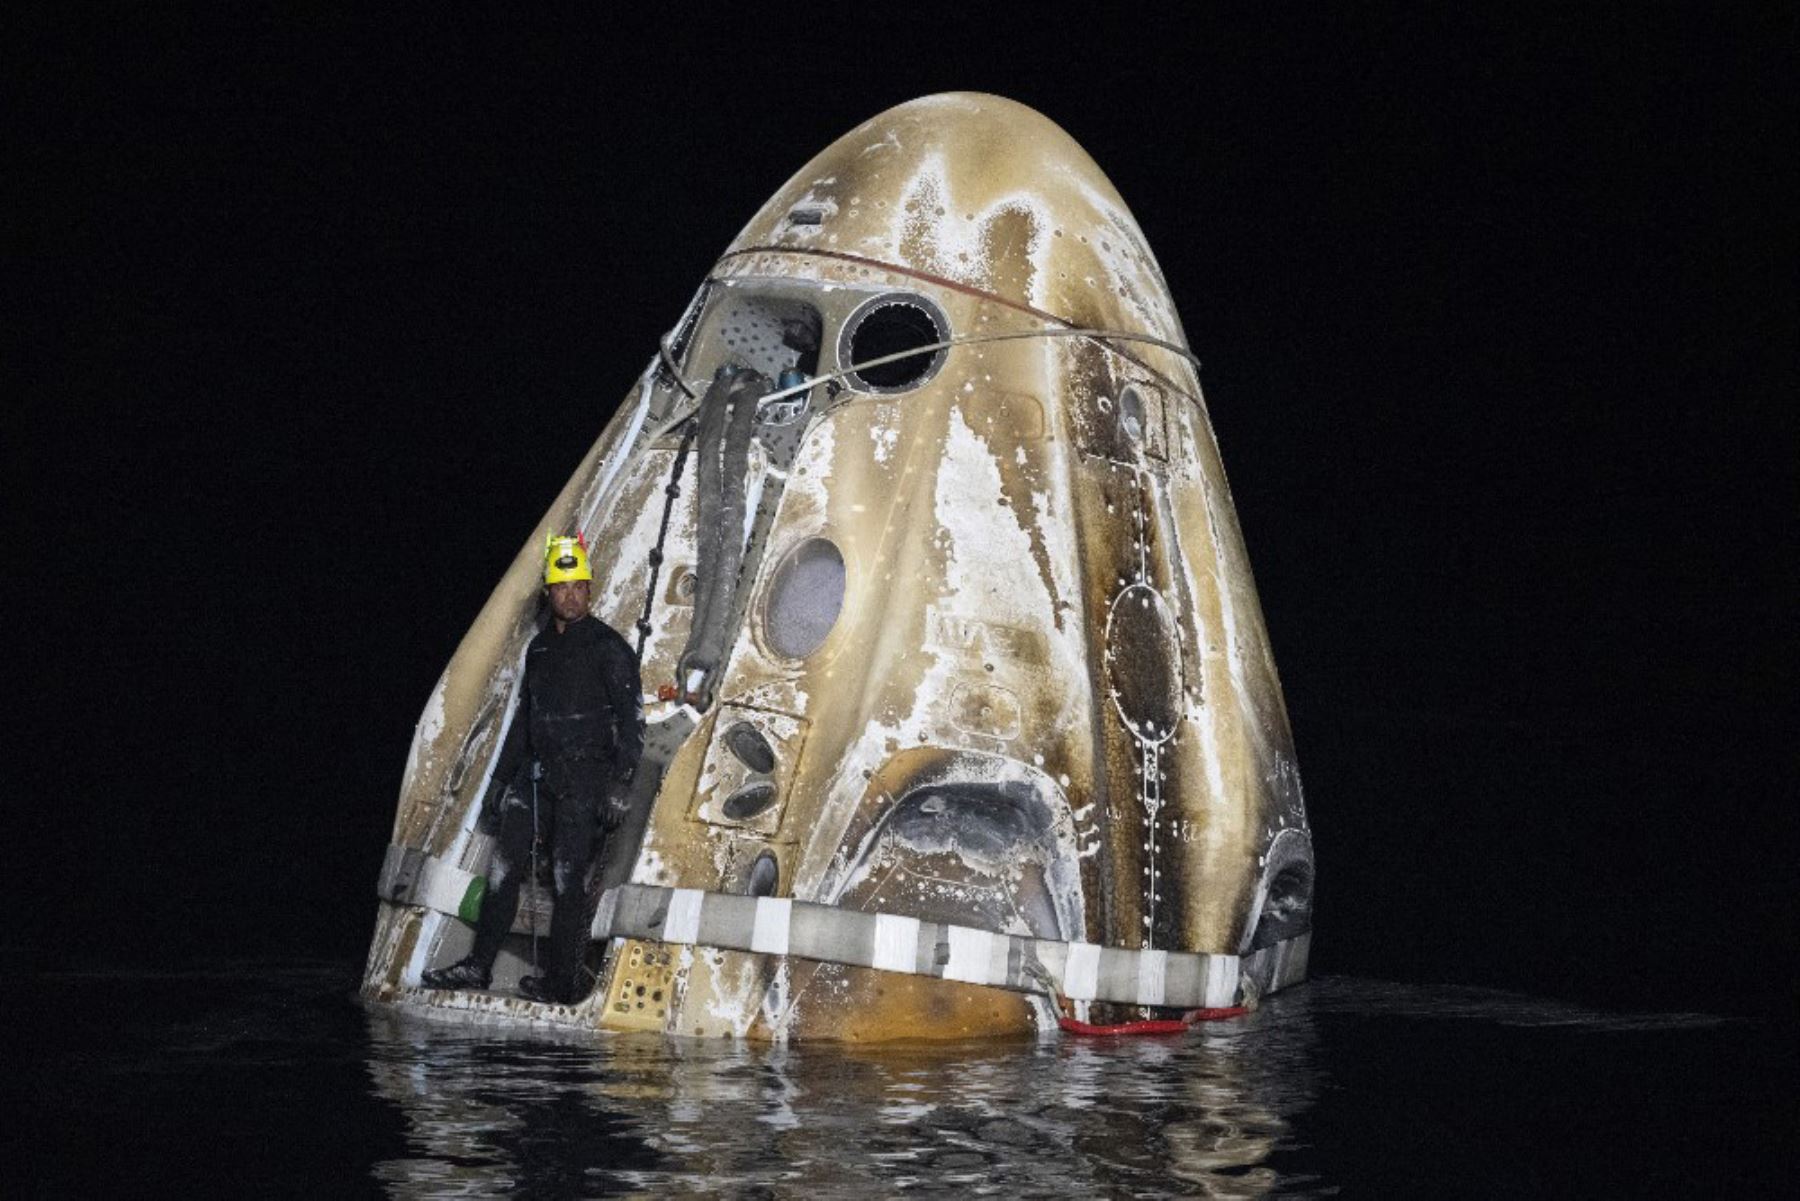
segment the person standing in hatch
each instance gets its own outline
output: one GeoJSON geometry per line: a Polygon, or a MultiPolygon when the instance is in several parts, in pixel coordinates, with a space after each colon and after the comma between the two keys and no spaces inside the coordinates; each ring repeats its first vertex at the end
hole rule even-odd
{"type": "Polygon", "coordinates": [[[518,994],[529,1000],[568,1003],[578,1000],[578,977],[587,940],[584,921],[590,876],[604,839],[625,817],[627,787],[642,752],[641,681],[635,652],[621,635],[589,613],[592,573],[586,549],[579,537],[552,536],[547,543],[544,577],[552,620],[529,643],[519,706],[498,756],[480,818],[483,829],[498,836],[470,955],[452,965],[423,973],[423,986],[436,989],[487,988],[498,952],[515,919],[521,879],[532,870],[533,841],[548,833],[554,882],[548,961],[541,974],[521,978],[518,994]]]}

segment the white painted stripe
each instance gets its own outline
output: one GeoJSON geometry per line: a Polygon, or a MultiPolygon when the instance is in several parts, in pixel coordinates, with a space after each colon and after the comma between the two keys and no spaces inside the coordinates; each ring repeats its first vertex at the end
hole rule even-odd
{"type": "Polygon", "coordinates": [[[1166,971],[1168,952],[1164,950],[1147,949],[1138,953],[1137,994],[1137,1004],[1148,1006],[1163,1006],[1166,1002],[1166,971]]]}
{"type": "Polygon", "coordinates": [[[1091,1000],[1096,999],[1100,950],[1100,945],[1081,942],[1070,942],[1068,946],[1068,956],[1064,971],[1063,986],[1064,995],[1072,1000],[1091,1000]]]}
{"type": "Polygon", "coordinates": [[[590,926],[589,935],[590,939],[603,940],[610,937],[619,904],[620,893],[617,888],[604,890],[597,904],[594,918],[590,926]]]}
{"type": "Polygon", "coordinates": [[[792,902],[791,898],[762,897],[757,900],[750,949],[756,952],[784,955],[788,953],[792,902]]]}
{"type": "Polygon", "coordinates": [[[920,919],[901,915],[878,914],[876,918],[872,966],[878,969],[900,972],[912,973],[916,971],[918,937],[920,925],[920,919]]]}
{"type": "Polygon", "coordinates": [[[676,944],[697,944],[701,910],[704,894],[701,890],[679,888],[670,890],[669,905],[661,941],[676,944]]]}
{"type": "Polygon", "coordinates": [[[602,469],[600,483],[592,492],[592,501],[577,524],[580,529],[593,529],[597,524],[596,517],[603,503],[612,499],[610,493],[615,478],[636,447],[637,440],[643,429],[654,393],[654,384],[661,362],[661,355],[653,356],[641,379],[638,399],[627,430],[614,446],[610,460],[603,457],[599,465],[602,469]]]}
{"type": "MultiPolygon", "coordinates": [[[[1245,956],[1101,947],[1097,944],[1052,942],[950,925],[931,925],[931,937],[944,930],[945,964],[921,968],[919,952],[925,924],[905,915],[854,913],[830,906],[782,898],[759,898],[745,909],[746,897],[628,883],[605,892],[592,927],[593,938],[628,937],[697,946],[704,919],[709,945],[915,974],[923,971],[961,982],[1033,992],[1040,986],[1031,974],[1008,975],[1010,957],[1039,963],[1069,999],[1177,1007],[1224,1008],[1238,1003],[1244,980],[1255,980],[1259,992],[1270,992],[1306,978],[1311,936],[1307,932],[1245,956]]],[[[473,875],[445,861],[392,846],[384,858],[384,898],[455,916],[473,875]]],[[[427,952],[419,951],[405,969],[415,978],[427,952]]]]}
{"type": "Polygon", "coordinates": [[[1239,960],[1234,956],[1213,954],[1206,957],[1206,966],[1203,1008],[1224,1008],[1235,1004],[1239,977],[1239,960]]]}
{"type": "Polygon", "coordinates": [[[990,932],[951,925],[945,927],[949,953],[943,972],[943,978],[977,984],[991,983],[993,948],[997,936],[990,932]]]}

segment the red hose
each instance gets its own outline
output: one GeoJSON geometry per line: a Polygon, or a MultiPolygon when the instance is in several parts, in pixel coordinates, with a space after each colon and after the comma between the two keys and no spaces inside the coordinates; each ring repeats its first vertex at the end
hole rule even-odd
{"type": "Polygon", "coordinates": [[[1196,1009],[1188,1011],[1178,1020],[1147,1020],[1105,1025],[1094,1025],[1066,1017],[1059,1019],[1059,1027],[1065,1032],[1082,1036],[1122,1036],[1185,1033],[1191,1025],[1201,1021],[1220,1020],[1247,1015],[1250,1011],[1248,1007],[1233,1007],[1196,1009]]]}

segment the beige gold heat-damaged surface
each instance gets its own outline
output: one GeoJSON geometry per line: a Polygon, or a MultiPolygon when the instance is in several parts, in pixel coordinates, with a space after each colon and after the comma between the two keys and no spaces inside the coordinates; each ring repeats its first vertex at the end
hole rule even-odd
{"type": "MultiPolygon", "coordinates": [[[[1185,345],[1173,303],[1142,233],[1102,172],[1066,134],[1035,112],[996,97],[956,93],[904,104],[851,131],[798,172],[737,236],[670,345],[695,393],[725,364],[829,378],[867,357],[858,338],[896,304],[928,313],[949,348],[897,385],[853,372],[813,388],[792,420],[760,428],[742,469],[749,548],[711,705],[685,740],[671,738],[654,805],[619,871],[637,882],[788,897],[1012,933],[1122,947],[1238,953],[1309,920],[1311,847],[1283,700],[1225,476],[1191,361],[1134,335],[1185,345]]],[[[704,576],[692,462],[670,513],[655,591],[648,588],[682,422],[698,403],[654,363],[531,536],[451,661],[417,728],[394,840],[479,872],[483,847],[469,831],[536,609],[538,558],[545,533],[584,527],[596,546],[595,614],[629,635],[650,594],[645,690],[673,679],[694,619],[693,583],[704,576]]],[[[1047,1001],[981,987],[754,953],[625,942],[603,968],[601,1026],[694,1034],[869,1039],[1023,1033],[1055,1021],[1047,1001]]],[[[367,992],[395,997],[451,936],[452,917],[390,914],[371,954],[367,992]]]]}

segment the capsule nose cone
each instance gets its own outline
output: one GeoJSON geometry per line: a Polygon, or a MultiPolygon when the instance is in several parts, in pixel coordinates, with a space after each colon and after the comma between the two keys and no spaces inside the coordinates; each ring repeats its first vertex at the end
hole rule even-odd
{"type": "Polygon", "coordinates": [[[1118,329],[1185,343],[1159,267],[1138,225],[1104,173],[1070,136],[1035,110],[998,96],[950,92],[907,102],[872,118],[832,144],[793,176],[741,231],[725,256],[775,249],[858,260],[971,290],[1083,327],[1118,329]]]}

